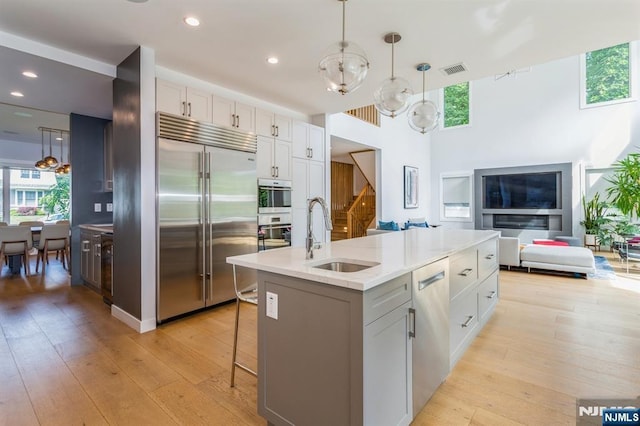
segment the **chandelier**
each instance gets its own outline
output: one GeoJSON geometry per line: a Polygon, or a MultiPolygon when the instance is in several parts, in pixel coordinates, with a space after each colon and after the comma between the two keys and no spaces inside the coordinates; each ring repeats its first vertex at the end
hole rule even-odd
{"type": "Polygon", "coordinates": [[[378,89],[374,93],[374,103],[377,110],[382,114],[393,118],[399,114],[403,113],[409,106],[409,98],[414,94],[407,80],[401,77],[396,77],[394,73],[394,45],[401,40],[400,34],[393,32],[385,35],[384,42],[391,44],[391,77],[385,80],[378,89]]]}
{"type": "Polygon", "coordinates": [[[427,133],[437,127],[440,114],[436,105],[431,101],[425,99],[425,93],[426,89],[425,76],[426,71],[432,67],[427,63],[422,63],[417,66],[417,70],[422,72],[423,81],[422,84],[422,100],[415,103],[411,106],[408,112],[408,121],[411,128],[423,134],[427,133]]]}
{"type": "Polygon", "coordinates": [[[68,162],[68,152],[67,155],[67,163],[63,163],[63,154],[64,134],[70,134],[66,130],[50,128],[41,126],[37,129],[41,131],[41,152],[42,158],[35,163],[35,167],[40,170],[51,170],[56,172],[56,174],[64,174],[69,173],[71,165],[68,162]],[[52,139],[52,133],[59,133],[60,147],[60,160],[53,156],[52,139]],[[44,137],[46,131],[49,135],[49,155],[45,156],[44,147],[44,137]]]}

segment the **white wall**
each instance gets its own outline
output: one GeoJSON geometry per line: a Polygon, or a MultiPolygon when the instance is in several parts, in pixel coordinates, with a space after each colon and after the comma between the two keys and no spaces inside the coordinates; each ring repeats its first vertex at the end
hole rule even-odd
{"type": "MultiPolygon", "coordinates": [[[[608,106],[580,109],[580,57],[576,56],[532,67],[531,71],[496,80],[492,77],[472,82],[471,95],[472,124],[468,127],[433,131],[431,141],[431,193],[438,194],[440,173],[447,172],[474,171],[472,169],[573,162],[573,235],[581,235],[583,231],[579,223],[582,218],[580,203],[584,167],[607,167],[639,145],[640,105],[637,101],[608,106]]],[[[438,214],[438,197],[432,197],[431,211],[438,214]]],[[[448,222],[447,227],[473,227],[474,223],[460,224],[448,222]]]]}
{"type": "Polygon", "coordinates": [[[431,221],[430,206],[431,188],[429,137],[416,132],[409,127],[405,113],[394,119],[381,116],[381,124],[379,128],[345,114],[340,113],[327,116],[327,132],[331,135],[363,144],[379,150],[377,158],[379,172],[376,177],[378,212],[378,219],[385,221],[394,220],[401,225],[410,217],[425,217],[431,221]],[[403,168],[407,165],[419,168],[418,197],[418,209],[404,209],[404,181],[403,168]]]}
{"type": "MultiPolygon", "coordinates": [[[[16,142],[11,140],[6,140],[0,139],[0,166],[19,167],[33,168],[36,161],[38,161],[42,156],[41,152],[42,150],[41,144],[36,144],[20,142],[16,142]]],[[[45,153],[48,154],[48,146],[45,153]]]]}

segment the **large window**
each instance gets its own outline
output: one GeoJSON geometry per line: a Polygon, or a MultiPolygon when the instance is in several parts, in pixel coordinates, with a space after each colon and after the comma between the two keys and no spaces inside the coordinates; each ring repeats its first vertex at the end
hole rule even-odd
{"type": "Polygon", "coordinates": [[[635,99],[635,43],[625,43],[619,45],[589,52],[581,56],[581,108],[606,105],[635,99]]]}
{"type": "Polygon", "coordinates": [[[470,82],[462,83],[446,87],[441,91],[441,95],[443,110],[442,128],[449,128],[470,125],[470,82]]]}

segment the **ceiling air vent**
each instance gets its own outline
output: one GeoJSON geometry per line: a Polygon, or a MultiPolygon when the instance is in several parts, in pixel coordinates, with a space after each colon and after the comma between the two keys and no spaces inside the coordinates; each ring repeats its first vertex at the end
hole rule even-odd
{"type": "Polygon", "coordinates": [[[458,64],[451,65],[440,69],[441,72],[446,75],[451,75],[466,71],[468,71],[467,70],[466,66],[462,63],[458,63],[458,64]]]}

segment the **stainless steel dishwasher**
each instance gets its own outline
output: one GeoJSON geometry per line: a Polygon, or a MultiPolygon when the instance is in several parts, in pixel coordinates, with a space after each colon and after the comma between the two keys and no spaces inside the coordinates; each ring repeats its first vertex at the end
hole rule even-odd
{"type": "Polygon", "coordinates": [[[442,259],[414,271],[412,277],[413,303],[414,307],[411,312],[413,316],[413,323],[410,334],[413,338],[412,360],[413,372],[412,376],[413,384],[413,415],[417,415],[449,373],[449,259],[442,259]]]}

